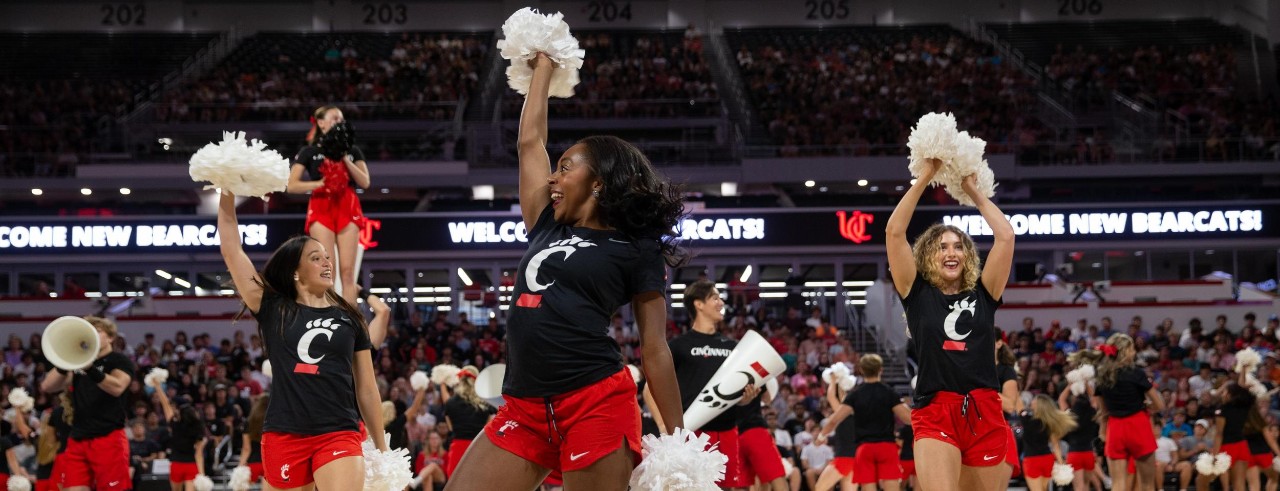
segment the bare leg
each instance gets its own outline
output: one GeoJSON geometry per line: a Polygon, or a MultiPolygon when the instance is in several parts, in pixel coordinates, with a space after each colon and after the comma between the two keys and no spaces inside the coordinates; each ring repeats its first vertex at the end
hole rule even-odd
{"type": "Polygon", "coordinates": [[[627,491],[631,473],[634,468],[634,461],[629,448],[621,439],[622,444],[619,448],[608,455],[598,460],[585,469],[563,473],[565,491],[596,490],[607,491],[611,490],[622,491],[627,491]]]}
{"type": "Polygon", "coordinates": [[[1155,491],[1155,485],[1156,467],[1153,453],[1145,456],[1135,459],[1135,464],[1137,479],[1137,489],[1140,491],[1155,491]]]}
{"type": "Polygon", "coordinates": [[[842,480],[842,476],[833,463],[829,463],[823,470],[817,479],[816,483],[810,487],[815,491],[826,491],[832,489],[836,484],[842,480]]]}
{"type": "MultiPolygon", "coordinates": [[[[1012,470],[1009,465],[996,465],[988,467],[980,467],[962,466],[960,476],[961,489],[969,490],[977,489],[1003,491],[1007,489],[1012,470]]],[[[927,488],[932,491],[932,485],[927,488]]],[[[957,458],[959,453],[957,449],[957,458]]]]}
{"type": "Polygon", "coordinates": [[[357,274],[356,267],[356,256],[359,246],[359,231],[355,224],[349,224],[338,233],[336,239],[338,251],[339,274],[342,286],[341,295],[350,303],[355,304],[358,292],[356,281],[357,274]]]}
{"type": "Polygon", "coordinates": [[[1127,470],[1127,460],[1123,459],[1108,459],[1108,464],[1112,480],[1112,491],[1130,491],[1127,470]]]}
{"type": "Polygon", "coordinates": [[[365,466],[364,457],[345,457],[327,463],[314,471],[315,485],[323,490],[354,489],[360,489],[364,486],[365,466]]]}
{"type": "Polygon", "coordinates": [[[535,489],[551,471],[498,447],[488,440],[487,435],[481,433],[473,441],[446,485],[446,491],[526,491],[535,489]],[[495,473],[494,469],[502,469],[495,473]]]}
{"type": "MultiPolygon", "coordinates": [[[[925,491],[959,491],[963,489],[1005,489],[988,486],[971,487],[961,485],[962,470],[961,459],[961,453],[957,447],[939,440],[927,438],[922,438],[914,442],[917,473],[920,484],[925,491]]],[[[1002,468],[1007,481],[1010,469],[1006,466],[995,466],[1002,468]]]]}

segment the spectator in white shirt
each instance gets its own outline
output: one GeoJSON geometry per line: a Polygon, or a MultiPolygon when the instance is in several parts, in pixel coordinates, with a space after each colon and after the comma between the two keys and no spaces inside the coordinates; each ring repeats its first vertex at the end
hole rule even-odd
{"type": "Polygon", "coordinates": [[[1199,399],[1206,391],[1212,388],[1212,383],[1213,377],[1211,371],[1211,367],[1209,363],[1203,362],[1199,364],[1199,370],[1198,374],[1193,376],[1188,379],[1188,385],[1192,396],[1199,399]]]}
{"type": "Polygon", "coordinates": [[[816,489],[816,483],[817,479],[825,467],[833,458],[834,453],[831,447],[824,443],[820,445],[812,444],[805,447],[801,454],[801,460],[805,479],[810,489],[816,489]]]}

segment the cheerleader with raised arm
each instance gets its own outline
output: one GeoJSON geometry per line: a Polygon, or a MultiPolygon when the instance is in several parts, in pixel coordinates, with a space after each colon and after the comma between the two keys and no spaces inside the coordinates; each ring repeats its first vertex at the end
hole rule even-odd
{"type": "Polygon", "coordinates": [[[1155,474],[1154,453],[1157,447],[1148,409],[1155,412],[1164,411],[1164,402],[1144,370],[1136,366],[1135,359],[1137,353],[1132,338],[1125,334],[1116,333],[1096,349],[1101,355],[1101,361],[1097,368],[1095,407],[1106,413],[1105,426],[1105,452],[1112,479],[1113,491],[1129,491],[1129,474],[1127,470],[1129,458],[1134,460],[1137,479],[1136,488],[1141,491],[1153,491],[1155,474]]]}

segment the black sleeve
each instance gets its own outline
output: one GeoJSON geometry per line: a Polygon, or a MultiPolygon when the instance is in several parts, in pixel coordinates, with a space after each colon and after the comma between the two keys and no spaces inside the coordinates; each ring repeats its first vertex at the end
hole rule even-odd
{"type": "Polygon", "coordinates": [[[136,371],[135,367],[131,360],[126,356],[118,353],[114,353],[115,356],[109,356],[104,359],[104,372],[109,374],[116,369],[122,370],[132,378],[136,371]]]}
{"type": "Polygon", "coordinates": [[[373,349],[367,328],[361,328],[359,329],[354,329],[355,333],[354,352],[369,350],[373,349]]]}
{"type": "Polygon", "coordinates": [[[899,295],[899,300],[904,301],[909,298],[918,298],[915,294],[919,292],[926,285],[927,281],[919,271],[917,273],[906,297],[902,297],[898,292],[895,284],[894,293],[899,295]]]}
{"type": "Polygon", "coordinates": [[[349,153],[352,157],[353,161],[357,162],[360,161],[366,161],[365,156],[361,149],[357,146],[352,146],[349,153]]]}
{"type": "Polygon", "coordinates": [[[627,293],[628,298],[643,293],[654,291],[662,291],[665,286],[665,261],[659,243],[655,241],[642,241],[638,244],[641,250],[634,269],[632,270],[627,293]]]}

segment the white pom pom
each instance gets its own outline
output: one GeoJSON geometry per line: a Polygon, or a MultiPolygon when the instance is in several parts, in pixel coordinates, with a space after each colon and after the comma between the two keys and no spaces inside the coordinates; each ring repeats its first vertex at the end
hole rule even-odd
{"type": "Polygon", "coordinates": [[[159,388],[166,382],[169,375],[168,370],[156,367],[152,369],[144,378],[145,385],[153,387],[159,388]]]}
{"type": "Polygon", "coordinates": [[[1217,473],[1214,467],[1214,459],[1212,454],[1207,452],[1199,454],[1194,465],[1197,472],[1202,475],[1211,476],[1219,474],[1217,473]]]}
{"type": "Polygon", "coordinates": [[[1093,366],[1085,364],[1067,373],[1066,377],[1069,383],[1069,387],[1073,394],[1079,395],[1085,392],[1088,383],[1094,378],[1095,372],[1093,366]]]}
{"type": "Polygon", "coordinates": [[[213,480],[207,476],[202,474],[196,476],[193,481],[193,484],[196,491],[212,491],[214,486],[213,480]]]}
{"type": "Polygon", "coordinates": [[[1094,380],[1096,376],[1096,372],[1094,366],[1090,364],[1085,364],[1079,368],[1082,374],[1083,380],[1087,382],[1094,380]]]}
{"type": "Polygon", "coordinates": [[[256,139],[246,142],[244,132],[223,132],[222,142],[208,144],[191,156],[189,172],[192,179],[197,182],[206,181],[212,183],[204,189],[223,189],[239,196],[265,197],[272,192],[281,192],[285,190],[289,174],[289,162],[277,152],[266,148],[266,144],[256,139]]]}
{"type": "Polygon", "coordinates": [[[423,371],[415,371],[410,378],[410,383],[413,390],[416,391],[427,389],[429,385],[429,379],[427,374],[423,371]]]}
{"type": "Polygon", "coordinates": [[[23,387],[18,387],[11,390],[8,399],[10,405],[26,413],[28,413],[32,411],[34,404],[34,400],[23,387]]]}
{"type": "Polygon", "coordinates": [[[1214,459],[1213,467],[1216,474],[1220,475],[1229,471],[1232,464],[1232,459],[1227,453],[1218,453],[1214,459]]]}
{"type": "Polygon", "coordinates": [[[460,370],[457,366],[446,364],[442,364],[434,367],[431,374],[431,382],[437,385],[443,385],[449,387],[456,385],[458,380],[457,375],[460,370]]]}
{"type": "Polygon", "coordinates": [[[251,470],[246,466],[237,466],[231,474],[228,484],[232,491],[247,491],[252,487],[251,478],[251,470]]]}
{"type": "Polygon", "coordinates": [[[1273,458],[1272,465],[1273,470],[1277,471],[1275,472],[1280,472],[1280,456],[1278,456],[1273,458]]]}
{"type": "Polygon", "coordinates": [[[954,158],[955,152],[955,137],[957,133],[957,123],[952,113],[927,113],[920,118],[909,136],[907,145],[911,151],[909,169],[913,177],[920,177],[929,169],[925,159],[939,159],[945,162],[954,158]]]}
{"type": "Polygon", "coordinates": [[[843,391],[847,392],[853,389],[857,382],[856,378],[852,376],[848,376],[842,379],[841,379],[839,383],[840,387],[843,391]]]}
{"type": "Polygon", "coordinates": [[[1075,469],[1069,464],[1054,464],[1052,471],[1052,479],[1054,483],[1060,486],[1067,486],[1073,481],[1075,469]]]}
{"type": "Polygon", "coordinates": [[[414,480],[410,465],[410,456],[406,448],[390,449],[390,433],[383,433],[390,450],[385,452],[377,450],[370,438],[361,443],[365,461],[365,480],[363,489],[371,491],[401,491],[414,480]]]}
{"type": "Polygon", "coordinates": [[[834,383],[833,378],[834,374],[833,371],[833,367],[829,367],[824,369],[821,377],[825,384],[829,385],[834,383]]]}
{"type": "Polygon", "coordinates": [[[31,491],[32,485],[30,480],[21,476],[12,476],[8,478],[7,489],[9,491],[31,491]]]}
{"type": "Polygon", "coordinates": [[[646,456],[640,465],[635,468],[631,476],[630,484],[631,490],[644,491],[685,490],[719,490],[715,483],[724,478],[727,457],[713,447],[708,448],[709,436],[698,434],[678,427],[673,434],[660,436],[647,435],[642,438],[642,445],[646,456]]]}
{"type": "Polygon", "coordinates": [[[272,368],[271,364],[269,360],[265,360],[262,365],[261,371],[267,378],[272,378],[272,368]]]}
{"type": "Polygon", "coordinates": [[[1261,363],[1261,355],[1251,348],[1245,348],[1235,354],[1236,360],[1234,370],[1238,373],[1250,372],[1261,363]]]}
{"type": "Polygon", "coordinates": [[[784,470],[784,477],[790,476],[794,468],[794,464],[792,464],[791,460],[787,458],[783,457],[782,462],[784,470]]]}
{"type": "Polygon", "coordinates": [[[634,383],[638,384],[645,379],[642,371],[636,366],[632,364],[627,364],[626,366],[632,378],[634,383]]]}
{"type": "Polygon", "coordinates": [[[568,24],[563,21],[563,14],[559,13],[542,15],[536,10],[526,7],[512,14],[503,24],[504,39],[496,42],[502,58],[512,61],[506,71],[510,88],[527,95],[534,71],[527,63],[540,52],[544,53],[558,66],[553,72],[549,88],[549,96],[565,98],[572,96],[574,87],[579,83],[579,70],[582,66],[585,50],[579,48],[578,41],[571,35],[568,24]]]}

